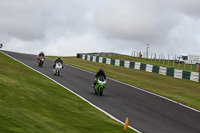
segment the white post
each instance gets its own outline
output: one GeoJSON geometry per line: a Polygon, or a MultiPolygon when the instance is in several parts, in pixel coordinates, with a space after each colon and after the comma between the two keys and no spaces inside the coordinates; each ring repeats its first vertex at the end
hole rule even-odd
{"type": "Polygon", "coordinates": [[[159,56],[159,65],[160,63],[160,54],[159,56]]]}
{"type": "Polygon", "coordinates": [[[146,51],[146,59],[148,59],[148,49],[150,48],[149,44],[147,44],[146,51]]]}
{"type": "Polygon", "coordinates": [[[133,56],[133,52],[134,52],[133,50],[131,56],[133,56]]]}
{"type": "Polygon", "coordinates": [[[169,65],[169,57],[170,55],[168,53],[168,67],[169,65]]]}
{"type": "Polygon", "coordinates": [[[173,61],[173,67],[176,59],[176,54],[175,57],[173,61]]]}
{"type": "Polygon", "coordinates": [[[163,65],[165,62],[165,56],[164,54],[163,61],[163,65]]]}

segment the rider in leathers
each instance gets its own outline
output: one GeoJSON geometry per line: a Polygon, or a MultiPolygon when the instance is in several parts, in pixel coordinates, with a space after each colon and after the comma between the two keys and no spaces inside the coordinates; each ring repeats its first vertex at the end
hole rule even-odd
{"type": "Polygon", "coordinates": [[[93,83],[93,88],[94,88],[97,82],[98,77],[103,76],[106,81],[106,76],[103,69],[102,68],[100,69],[99,70],[96,74],[95,77],[95,81],[93,83]]]}
{"type": "Polygon", "coordinates": [[[53,70],[55,67],[57,62],[58,64],[60,62],[62,65],[62,69],[63,67],[63,61],[59,55],[55,61],[54,60],[53,70]]]}
{"type": "Polygon", "coordinates": [[[40,57],[44,58],[45,61],[45,53],[44,55],[43,51],[41,51],[38,56],[39,57],[37,57],[39,62],[40,58],[40,57]]]}

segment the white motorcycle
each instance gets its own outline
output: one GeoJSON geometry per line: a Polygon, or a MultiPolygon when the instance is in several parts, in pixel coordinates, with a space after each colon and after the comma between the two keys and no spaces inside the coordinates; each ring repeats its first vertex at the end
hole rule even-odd
{"type": "Polygon", "coordinates": [[[56,63],[56,65],[54,69],[54,74],[58,76],[60,75],[60,72],[62,68],[62,64],[59,62],[60,63],[56,63]]]}

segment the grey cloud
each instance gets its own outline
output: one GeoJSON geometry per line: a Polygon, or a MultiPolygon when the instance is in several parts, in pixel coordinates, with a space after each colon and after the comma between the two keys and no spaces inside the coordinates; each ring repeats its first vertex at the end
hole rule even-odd
{"type": "Polygon", "coordinates": [[[41,10],[41,9],[44,4],[44,2],[34,1],[29,1],[21,0],[20,2],[18,1],[14,1],[4,0],[6,1],[1,1],[0,6],[1,4],[1,12],[5,12],[4,13],[0,13],[0,17],[3,19],[0,22],[1,26],[0,29],[3,29],[4,32],[0,32],[0,34],[5,34],[11,37],[23,39],[21,40],[31,40],[44,38],[45,34],[44,31],[46,27],[45,26],[45,22],[43,18],[44,10],[41,10]]]}
{"type": "Polygon", "coordinates": [[[173,5],[174,8],[178,10],[180,10],[180,12],[184,13],[189,16],[191,17],[195,17],[196,18],[200,16],[200,1],[198,0],[184,0],[186,1],[180,0],[176,0],[174,1],[172,0],[167,1],[172,5],[173,5]]]}
{"type": "Polygon", "coordinates": [[[163,1],[155,0],[102,0],[50,0],[20,0],[16,1],[12,0],[0,0],[0,6],[1,10],[0,15],[0,31],[1,43],[5,43],[4,48],[8,50],[16,50],[21,52],[25,51],[36,52],[41,50],[46,51],[50,54],[55,54],[74,55],[78,52],[97,51],[105,51],[130,53],[134,50],[141,51],[145,51],[146,44],[150,43],[152,52],[185,53],[189,53],[193,52],[198,53],[199,50],[200,36],[198,29],[200,29],[200,19],[199,21],[200,4],[199,0],[161,0],[163,1]],[[36,48],[35,46],[40,46],[36,48]]]}
{"type": "Polygon", "coordinates": [[[33,1],[22,0],[20,1],[5,0],[0,2],[1,11],[0,15],[1,19],[0,24],[0,33],[1,35],[5,34],[11,37],[18,38],[24,40],[40,40],[45,39],[47,33],[51,32],[52,34],[60,36],[66,32],[82,32],[86,29],[87,23],[85,19],[85,15],[89,10],[85,1],[79,2],[71,0],[53,0],[47,1],[49,0],[33,1]]]}
{"type": "Polygon", "coordinates": [[[179,19],[172,11],[166,10],[165,11],[165,7],[159,7],[159,2],[154,0],[152,0],[148,1],[148,3],[143,1],[137,0],[130,1],[130,0],[126,1],[122,1],[118,0],[115,3],[111,2],[106,2],[100,6],[96,14],[95,15],[95,22],[102,32],[103,32],[109,36],[116,38],[127,39],[147,42],[145,41],[154,40],[152,41],[160,40],[161,38],[166,36],[170,30],[172,28],[176,25],[179,20],[179,19]]]}

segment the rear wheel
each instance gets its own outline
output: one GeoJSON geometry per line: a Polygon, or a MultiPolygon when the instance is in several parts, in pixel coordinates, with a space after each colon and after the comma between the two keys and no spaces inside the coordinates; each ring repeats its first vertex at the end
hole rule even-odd
{"type": "Polygon", "coordinates": [[[94,90],[95,94],[97,94],[95,87],[94,90]]]}

